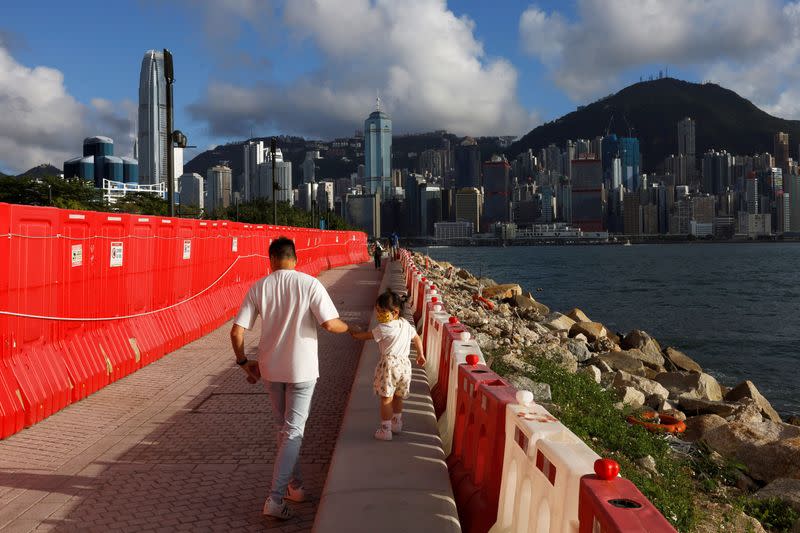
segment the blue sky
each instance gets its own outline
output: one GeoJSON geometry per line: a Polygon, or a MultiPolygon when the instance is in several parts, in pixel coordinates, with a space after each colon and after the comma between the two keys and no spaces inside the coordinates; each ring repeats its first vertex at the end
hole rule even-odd
{"type": "Polygon", "coordinates": [[[775,0],[641,0],[581,0],[573,2],[498,0],[403,0],[211,0],[49,1],[3,9],[0,33],[0,171],[20,171],[40,162],[60,163],[80,151],[83,135],[104,134],[114,137],[118,153],[129,153],[137,100],[139,68],[145,50],[169,48],[175,56],[175,124],[200,148],[262,134],[287,133],[327,139],[351,134],[373,108],[376,90],[394,119],[396,133],[444,128],[461,135],[520,134],[669,65],[671,75],[692,81],[711,80],[738,91],[769,112],[788,118],[800,118],[800,96],[794,88],[798,81],[800,7],[775,0]]]}

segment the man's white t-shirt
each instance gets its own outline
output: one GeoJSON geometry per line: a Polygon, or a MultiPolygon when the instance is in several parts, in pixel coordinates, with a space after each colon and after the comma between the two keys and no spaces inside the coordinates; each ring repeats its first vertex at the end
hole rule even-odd
{"type": "Polygon", "coordinates": [[[401,318],[389,321],[388,323],[379,324],[370,331],[378,345],[381,356],[394,356],[408,358],[410,351],[410,345],[411,341],[417,334],[415,328],[406,320],[401,318]]]}
{"type": "Polygon", "coordinates": [[[257,315],[262,317],[262,327],[258,353],[259,368],[263,379],[275,382],[296,383],[316,380],[319,376],[317,333],[317,325],[340,317],[324,286],[315,277],[293,270],[278,270],[254,283],[245,297],[234,323],[247,329],[253,329],[257,315]]]}

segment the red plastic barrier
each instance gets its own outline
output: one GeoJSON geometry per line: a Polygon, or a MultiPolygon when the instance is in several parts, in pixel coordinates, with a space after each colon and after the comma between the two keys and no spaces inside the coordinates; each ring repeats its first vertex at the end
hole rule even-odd
{"type": "Polygon", "coordinates": [[[669,523],[635,486],[631,481],[618,477],[608,480],[601,479],[596,475],[589,475],[581,478],[579,493],[579,533],[606,533],[646,531],[650,533],[672,533],[676,531],[669,523]]]}
{"type": "Polygon", "coordinates": [[[414,323],[418,322],[421,317],[425,299],[425,292],[428,287],[432,284],[427,281],[427,278],[423,277],[418,285],[417,293],[417,297],[415,301],[415,307],[414,311],[413,316],[414,323]]]}
{"type": "Polygon", "coordinates": [[[301,269],[315,275],[331,266],[368,261],[365,234],[356,232],[325,232],[307,229],[108,213],[89,212],[0,204],[0,273],[0,346],[0,439],[38,421],[214,329],[234,315],[251,283],[269,273],[267,257],[270,242],[282,234],[296,240],[301,269]]]}
{"type": "MultiPolygon", "coordinates": [[[[475,374],[480,370],[473,370],[470,375],[471,381],[469,387],[475,391],[475,400],[468,405],[469,409],[465,427],[460,465],[463,470],[459,480],[451,476],[462,525],[465,531],[485,533],[496,523],[502,477],[505,439],[506,406],[510,403],[516,403],[516,389],[501,378],[484,367],[485,374],[475,374]]],[[[465,365],[460,365],[460,371],[465,365]]]]}
{"type": "Polygon", "coordinates": [[[437,418],[441,416],[447,405],[450,362],[451,347],[454,340],[459,338],[461,334],[465,331],[462,324],[455,320],[445,325],[439,360],[438,379],[431,392],[435,413],[437,418]]]}

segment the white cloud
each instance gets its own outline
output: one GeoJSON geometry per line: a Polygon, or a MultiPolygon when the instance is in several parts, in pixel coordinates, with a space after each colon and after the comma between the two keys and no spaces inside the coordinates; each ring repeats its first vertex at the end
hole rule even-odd
{"type": "MultiPolygon", "coordinates": [[[[95,99],[87,106],[79,102],[65,90],[63,74],[59,70],[42,66],[30,68],[17,62],[0,41],[0,147],[0,166],[15,172],[21,172],[37,164],[49,162],[60,168],[64,160],[82,153],[82,140],[84,136],[101,134],[110,136],[121,145],[121,154],[125,153],[131,128],[127,116],[120,116],[116,106],[107,100],[95,99]]],[[[131,113],[133,103],[125,102],[121,104],[122,113],[131,113]]]]}
{"type": "Polygon", "coordinates": [[[475,38],[473,20],[458,16],[448,9],[444,0],[350,0],[344,9],[341,3],[330,0],[291,0],[283,8],[283,28],[277,28],[303,43],[312,43],[320,53],[323,66],[310,74],[302,75],[282,84],[262,83],[244,86],[220,82],[211,83],[205,97],[188,108],[195,119],[208,121],[210,132],[215,135],[244,135],[252,126],[271,127],[286,132],[319,136],[344,135],[361,126],[379,91],[385,108],[392,116],[396,133],[444,128],[460,134],[519,134],[527,131],[537,120],[517,102],[517,70],[505,59],[487,57],[480,42],[475,38]]]}
{"type": "Polygon", "coordinates": [[[742,66],[755,64],[785,45],[785,40],[792,35],[791,25],[782,5],[775,0],[644,0],[632,2],[628,0],[581,0],[578,4],[576,20],[567,21],[559,12],[546,13],[535,5],[528,8],[520,18],[520,36],[523,49],[541,61],[549,70],[555,81],[573,99],[582,100],[603,94],[618,84],[620,76],[631,69],[660,65],[671,65],[712,74],[736,82],[739,86],[730,86],[735,90],[749,83],[767,84],[743,71],[742,66]]]}

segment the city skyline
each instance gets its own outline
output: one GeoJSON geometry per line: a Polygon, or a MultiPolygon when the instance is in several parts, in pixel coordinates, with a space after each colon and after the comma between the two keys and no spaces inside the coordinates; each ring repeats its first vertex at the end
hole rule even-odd
{"type": "MultiPolygon", "coordinates": [[[[536,2],[488,6],[476,1],[416,0],[400,11],[389,2],[351,2],[345,11],[332,2],[252,2],[144,2],[102,6],[120,21],[120,27],[80,29],[92,21],[79,17],[67,40],[59,21],[72,8],[53,2],[45,6],[49,16],[43,19],[37,11],[15,8],[0,24],[0,75],[12,73],[15,84],[0,77],[1,96],[26,103],[0,119],[0,171],[19,171],[41,162],[58,162],[76,151],[83,137],[102,134],[116,139],[122,155],[131,155],[137,104],[137,67],[145,50],[168,48],[176,54],[176,123],[200,149],[232,140],[282,133],[324,138],[346,135],[360,126],[364,107],[379,89],[398,133],[445,128],[459,135],[518,134],[659,70],[693,81],[713,80],[733,89],[769,112],[787,118],[797,118],[797,98],[792,98],[795,64],[793,21],[798,17],[794,5],[771,1],[696,6],[689,2],[655,3],[645,7],[586,0],[578,3],[536,2]],[[759,75],[757,65],[781,54],[782,60],[769,77],[759,75]],[[657,38],[646,28],[667,18],[675,31],[657,38]],[[599,35],[626,35],[628,49],[599,35]],[[728,34],[748,36],[732,44],[720,36],[722,28],[728,34]],[[401,38],[413,27],[418,47],[401,38]],[[374,34],[379,45],[364,49],[361,43],[374,34]],[[119,29],[149,29],[131,32],[123,42],[118,37],[119,29]],[[341,29],[350,27],[362,28],[359,37],[341,29]],[[586,39],[596,39],[596,50],[585,48],[586,39]]],[[[87,0],[81,7],[90,12],[97,2],[87,0]]]]}

